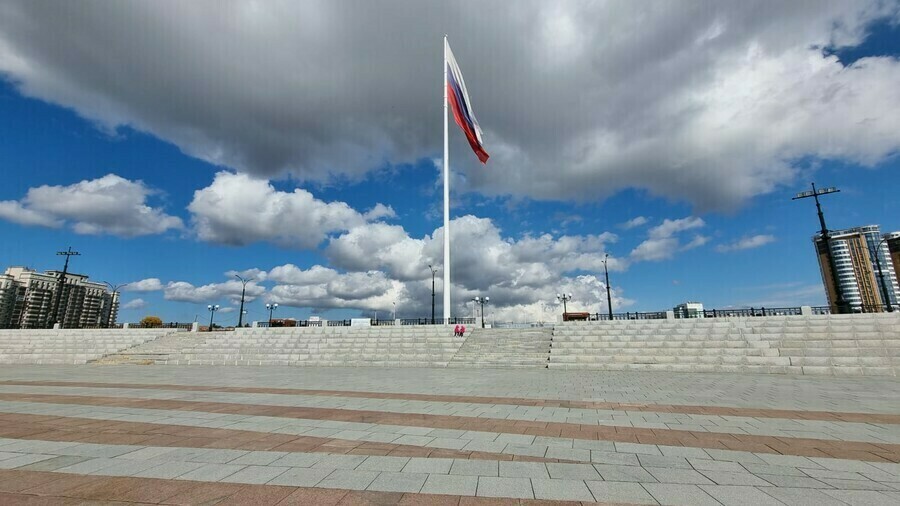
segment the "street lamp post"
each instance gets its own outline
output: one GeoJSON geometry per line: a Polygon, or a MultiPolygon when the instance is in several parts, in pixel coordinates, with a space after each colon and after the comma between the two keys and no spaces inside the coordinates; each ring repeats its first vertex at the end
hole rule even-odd
{"type": "Polygon", "coordinates": [[[472,299],[476,304],[480,304],[481,308],[481,328],[485,328],[484,315],[484,304],[489,303],[490,297],[483,297],[477,296],[472,299]]]}
{"type": "Polygon", "coordinates": [[[818,197],[825,194],[840,192],[837,188],[832,187],[823,189],[816,189],[815,184],[812,182],[812,190],[799,193],[791,200],[796,200],[806,198],[813,197],[815,201],[821,229],[821,234],[832,275],[832,279],[835,292],[835,299],[834,303],[839,313],[849,313],[849,309],[843,295],[832,251],[830,234],[825,222],[824,217],[818,197]]]}
{"type": "Polygon", "coordinates": [[[269,324],[270,326],[273,318],[273,312],[278,308],[278,304],[276,303],[272,304],[268,303],[265,306],[266,308],[269,312],[269,324]]]}
{"type": "Polygon", "coordinates": [[[219,310],[220,306],[217,304],[215,305],[208,305],[208,310],[210,311],[210,315],[209,332],[213,332],[213,319],[215,312],[219,310]]]}
{"type": "Polygon", "coordinates": [[[392,315],[392,319],[395,320],[396,320],[396,301],[394,301],[393,303],[392,301],[393,308],[392,315]]]}
{"type": "MultiPolygon", "coordinates": [[[[112,294],[110,305],[110,318],[112,314],[112,305],[117,301],[117,297],[118,291],[121,287],[125,286],[125,284],[114,285],[108,282],[104,281],[103,283],[107,285],[110,289],[112,294]]],[[[105,327],[109,328],[111,323],[108,318],[105,327]]]]}
{"type": "Polygon", "coordinates": [[[245,279],[237,274],[234,276],[241,281],[242,285],[242,290],[239,314],[238,328],[242,327],[242,320],[244,312],[244,307],[246,287],[247,283],[254,280],[251,278],[245,279]]]}
{"type": "Polygon", "coordinates": [[[432,275],[432,304],[431,323],[433,326],[435,318],[435,278],[436,270],[433,266],[429,264],[428,266],[431,271],[432,275]]]}
{"type": "Polygon", "coordinates": [[[878,243],[875,249],[875,257],[878,270],[878,276],[879,276],[883,302],[887,307],[887,312],[893,312],[893,309],[885,282],[879,255],[880,251],[881,245],[887,241],[886,237],[878,243]]]}
{"type": "Polygon", "coordinates": [[[607,268],[608,252],[605,256],[603,261],[605,274],[605,279],[607,295],[608,303],[608,312],[609,320],[612,321],[613,317],[611,301],[611,295],[609,279],[608,270],[607,268]]]}
{"type": "Polygon", "coordinates": [[[567,294],[565,293],[561,294],[557,294],[556,296],[557,300],[563,303],[564,307],[564,314],[563,312],[564,318],[567,311],[567,304],[566,306],[567,301],[573,300],[572,299],[573,295],[570,293],[567,294]]]}

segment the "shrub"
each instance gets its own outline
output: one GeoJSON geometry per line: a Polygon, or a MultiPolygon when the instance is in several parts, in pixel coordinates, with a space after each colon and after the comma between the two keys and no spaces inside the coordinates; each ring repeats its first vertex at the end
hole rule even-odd
{"type": "Polygon", "coordinates": [[[142,319],[140,323],[142,327],[157,327],[161,326],[163,322],[160,317],[154,316],[147,316],[142,319]]]}

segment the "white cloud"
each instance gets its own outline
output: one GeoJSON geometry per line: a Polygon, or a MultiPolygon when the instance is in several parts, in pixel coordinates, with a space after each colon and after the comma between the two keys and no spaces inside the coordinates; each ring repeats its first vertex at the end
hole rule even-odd
{"type": "MultiPolygon", "coordinates": [[[[182,281],[168,282],[164,289],[164,299],[173,301],[199,303],[215,303],[224,298],[234,302],[239,302],[242,291],[242,283],[236,279],[220,283],[213,283],[201,286],[195,286],[190,283],[182,281]]],[[[246,284],[245,302],[253,301],[265,293],[265,288],[253,282],[246,284]]]]}
{"type": "Polygon", "coordinates": [[[630,258],[635,261],[658,261],[672,258],[677,252],[692,249],[703,245],[710,241],[708,237],[699,234],[695,235],[691,241],[684,245],[676,235],[685,231],[701,228],[705,226],[705,222],[700,217],[688,217],[674,220],[666,219],[660,225],[650,228],[648,232],[648,238],[632,250],[630,258]]]}
{"type": "Polygon", "coordinates": [[[47,213],[24,207],[20,202],[14,201],[0,201],[0,219],[28,226],[41,226],[53,228],[58,228],[64,225],[62,221],[47,213]]]}
{"type": "Polygon", "coordinates": [[[133,310],[142,309],[148,306],[148,303],[142,299],[138,298],[126,303],[122,305],[122,309],[129,310],[133,310]]]}
{"type": "Polygon", "coordinates": [[[423,279],[429,263],[423,254],[426,240],[410,238],[401,226],[378,223],[355,227],[348,232],[330,241],[324,253],[335,267],[350,270],[365,270],[375,268],[382,269],[396,279],[404,280],[423,279]]]}
{"type": "MultiPolygon", "coordinates": [[[[867,27],[876,19],[900,20],[897,2],[822,0],[668,3],[649,9],[640,2],[517,2],[515,16],[504,3],[422,1],[368,3],[349,9],[342,2],[312,1],[263,7],[247,2],[49,3],[20,0],[0,5],[0,71],[25,95],[68,106],[109,132],[125,125],[170,141],[192,156],[264,178],[289,173],[301,180],[357,180],[385,163],[417,161],[440,152],[439,72],[422,72],[440,63],[440,34],[448,32],[466,76],[491,155],[491,170],[473,170],[477,163],[456,130],[450,139],[468,190],[538,198],[594,200],[631,186],[708,208],[727,208],[794,181],[798,159],[832,159],[875,166],[900,148],[900,110],[884,105],[900,103],[900,60],[874,56],[846,66],[820,48],[855,46],[864,40],[867,27]],[[477,20],[462,15],[478,9],[477,20]]],[[[250,231],[221,224],[212,234],[240,244],[250,231]]]]}
{"type": "Polygon", "coordinates": [[[646,217],[642,216],[638,216],[631,219],[619,225],[621,229],[622,228],[627,230],[638,227],[644,225],[650,221],[646,217]]]}
{"type": "Polygon", "coordinates": [[[757,248],[775,241],[775,237],[771,235],[762,234],[758,235],[744,237],[734,242],[727,244],[722,244],[715,247],[716,251],[722,253],[757,248]]]}
{"type": "Polygon", "coordinates": [[[136,281],[128,284],[122,287],[123,291],[146,292],[163,290],[164,287],[159,278],[148,278],[142,280],[136,281]]]}
{"type": "Polygon", "coordinates": [[[256,268],[252,268],[241,271],[232,270],[225,273],[226,276],[231,277],[240,276],[246,280],[250,280],[258,282],[266,281],[268,274],[266,271],[256,268]]]}
{"type": "Polygon", "coordinates": [[[86,180],[67,186],[52,186],[46,185],[29,189],[22,201],[0,201],[0,218],[26,225],[46,226],[57,228],[68,222],[76,233],[92,235],[105,234],[128,237],[156,234],[183,228],[181,219],[164,213],[161,209],[147,206],[147,198],[156,193],[140,181],[129,181],[112,173],[97,179],[86,180]]]}
{"type": "MultiPolygon", "coordinates": [[[[605,286],[598,276],[587,274],[572,275],[568,273],[602,271],[606,244],[616,241],[616,235],[608,233],[582,236],[525,236],[518,239],[505,237],[490,219],[465,216],[452,220],[453,242],[451,246],[454,314],[468,314],[467,302],[476,295],[489,295],[492,300],[491,307],[497,317],[536,320],[540,318],[541,304],[548,306],[559,289],[577,292],[578,300],[574,306],[595,312],[605,305],[605,286]]],[[[390,311],[396,302],[399,316],[423,316],[431,314],[431,274],[427,264],[437,267],[436,292],[442,293],[442,227],[420,239],[410,237],[401,227],[377,224],[359,226],[330,241],[324,252],[335,267],[340,267],[344,272],[319,265],[304,269],[288,263],[268,271],[267,279],[276,283],[268,297],[279,304],[323,310],[333,308],[390,311]]],[[[613,289],[614,308],[626,307],[634,302],[613,289]]],[[[609,267],[614,270],[625,270],[627,261],[610,256],[609,267]]],[[[441,298],[437,298],[439,314],[441,298]]]]}
{"type": "Polygon", "coordinates": [[[259,241],[270,241],[284,246],[304,248],[314,248],[332,233],[345,231],[375,219],[393,216],[393,210],[378,203],[369,213],[359,213],[344,202],[327,203],[317,199],[308,191],[298,188],[291,192],[279,192],[267,181],[254,178],[248,175],[219,172],[210,186],[196,191],[193,200],[188,207],[198,237],[203,240],[233,245],[244,245],[259,241]]]}

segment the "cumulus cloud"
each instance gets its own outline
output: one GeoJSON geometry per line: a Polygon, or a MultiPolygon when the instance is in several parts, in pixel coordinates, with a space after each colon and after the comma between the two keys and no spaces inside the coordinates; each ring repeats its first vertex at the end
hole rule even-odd
{"type": "Polygon", "coordinates": [[[716,251],[722,253],[757,248],[775,241],[775,236],[762,234],[758,235],[744,237],[734,242],[727,244],[722,244],[715,247],[716,251]]]}
{"type": "Polygon", "coordinates": [[[645,225],[649,221],[646,217],[642,216],[638,216],[631,219],[619,225],[621,229],[622,228],[627,230],[641,226],[645,225]]]}
{"type": "Polygon", "coordinates": [[[142,299],[138,298],[130,301],[122,305],[122,309],[129,310],[143,309],[148,306],[147,302],[142,299]]]}
{"type": "MultiPolygon", "coordinates": [[[[168,282],[164,288],[164,299],[173,301],[197,303],[214,303],[224,298],[228,299],[233,302],[239,302],[243,287],[241,282],[235,279],[220,283],[213,283],[200,286],[196,286],[188,282],[182,281],[168,282]]],[[[246,285],[245,301],[252,301],[266,293],[265,287],[257,285],[254,281],[246,285]]]]}
{"type": "Polygon", "coordinates": [[[687,217],[673,220],[667,218],[661,224],[649,229],[648,238],[632,250],[630,258],[635,261],[657,261],[672,258],[677,252],[692,249],[706,244],[710,238],[699,234],[694,236],[691,241],[683,245],[680,239],[676,235],[685,231],[701,228],[705,226],[705,222],[700,217],[687,217]]]}
{"type": "MultiPolygon", "coordinates": [[[[823,49],[859,45],[874,19],[899,19],[897,2],[824,0],[663,3],[650,8],[641,3],[521,1],[512,16],[503,2],[377,2],[347,7],[347,2],[174,2],[91,4],[13,0],[0,5],[0,70],[23,94],[67,106],[111,132],[125,125],[174,143],[187,154],[263,178],[288,173],[301,180],[357,179],[386,162],[401,163],[431,157],[440,152],[440,35],[448,32],[480,115],[492,170],[471,170],[477,163],[457,131],[451,135],[457,163],[469,190],[546,199],[597,199],[626,187],[636,187],[708,208],[727,208],[791,182],[796,174],[795,160],[829,158],[872,167],[900,148],[900,111],[883,105],[900,103],[900,62],[891,57],[868,57],[847,66],[823,49]],[[464,15],[478,9],[477,19],[464,15]]],[[[205,232],[241,244],[244,231],[212,220],[205,232]]]]}
{"type": "Polygon", "coordinates": [[[22,203],[15,201],[0,201],[0,219],[28,226],[41,226],[53,228],[58,228],[62,226],[63,222],[50,214],[26,207],[22,203]]]}
{"type": "Polygon", "coordinates": [[[145,279],[129,283],[122,287],[123,291],[146,292],[163,290],[165,288],[159,278],[149,278],[145,279]]]}
{"type": "Polygon", "coordinates": [[[155,192],[140,181],[130,181],[114,174],[109,174],[98,179],[86,180],[67,186],[52,186],[46,185],[29,189],[22,201],[0,201],[0,218],[26,225],[47,226],[57,228],[68,222],[75,233],[90,235],[107,234],[125,237],[131,237],[163,233],[169,230],[184,228],[180,218],[165,214],[161,209],[148,206],[147,201],[155,192]]]}
{"type": "Polygon", "coordinates": [[[291,192],[278,191],[267,181],[244,174],[235,174],[223,171],[218,173],[210,186],[196,191],[189,207],[196,233],[200,239],[232,245],[244,245],[259,241],[269,241],[285,246],[303,248],[316,248],[329,234],[346,230],[376,219],[393,216],[393,211],[389,207],[379,204],[367,213],[360,213],[343,202],[325,202],[317,199],[308,191],[298,188],[291,192]]]}
{"type": "MultiPolygon", "coordinates": [[[[476,295],[489,295],[495,318],[538,321],[543,310],[547,319],[554,310],[554,294],[561,289],[578,294],[572,308],[596,312],[606,305],[605,285],[598,276],[582,273],[601,271],[607,245],[618,238],[612,233],[578,236],[553,236],[549,234],[516,238],[505,237],[492,220],[468,215],[451,220],[454,237],[451,245],[453,314],[467,314],[471,311],[469,301],[476,295]]],[[[324,310],[335,308],[352,308],[370,311],[390,311],[396,306],[399,316],[423,316],[431,313],[431,264],[438,268],[435,290],[442,293],[442,253],[443,227],[421,238],[411,237],[402,227],[379,224],[360,225],[330,241],[324,252],[334,268],[317,265],[304,269],[292,264],[277,266],[268,272],[267,279],[276,283],[267,297],[280,304],[324,310]]],[[[613,289],[614,309],[633,304],[619,290],[613,289]]],[[[609,268],[621,270],[627,267],[627,260],[609,257],[609,268]]],[[[438,312],[442,310],[438,296],[438,312]]]]}

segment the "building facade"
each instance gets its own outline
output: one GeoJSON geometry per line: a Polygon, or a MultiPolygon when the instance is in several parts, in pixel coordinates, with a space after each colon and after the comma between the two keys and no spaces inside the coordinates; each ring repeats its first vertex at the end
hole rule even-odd
{"type": "Polygon", "coordinates": [[[828,247],[818,233],[813,238],[829,306],[836,312],[835,276],[845,301],[854,312],[882,312],[886,305],[897,306],[900,294],[894,262],[892,262],[887,239],[882,236],[877,225],[831,231],[831,252],[836,273],[833,273],[827,257],[828,247]]]}
{"type": "Polygon", "coordinates": [[[900,232],[891,232],[893,233],[888,233],[883,236],[887,245],[890,256],[890,262],[892,263],[895,274],[900,273],[900,232]]]}
{"type": "Polygon", "coordinates": [[[673,310],[676,318],[704,318],[704,307],[702,303],[698,302],[685,302],[674,307],[673,310]]]}
{"type": "Polygon", "coordinates": [[[116,323],[119,301],[118,293],[111,293],[104,284],[91,281],[85,276],[68,272],[61,283],[61,271],[48,271],[43,273],[23,267],[9,267],[0,278],[0,328],[50,328],[58,320],[63,328],[76,328],[109,327],[116,323]],[[57,292],[60,287],[59,306],[59,316],[54,314],[57,296],[57,292]]]}

